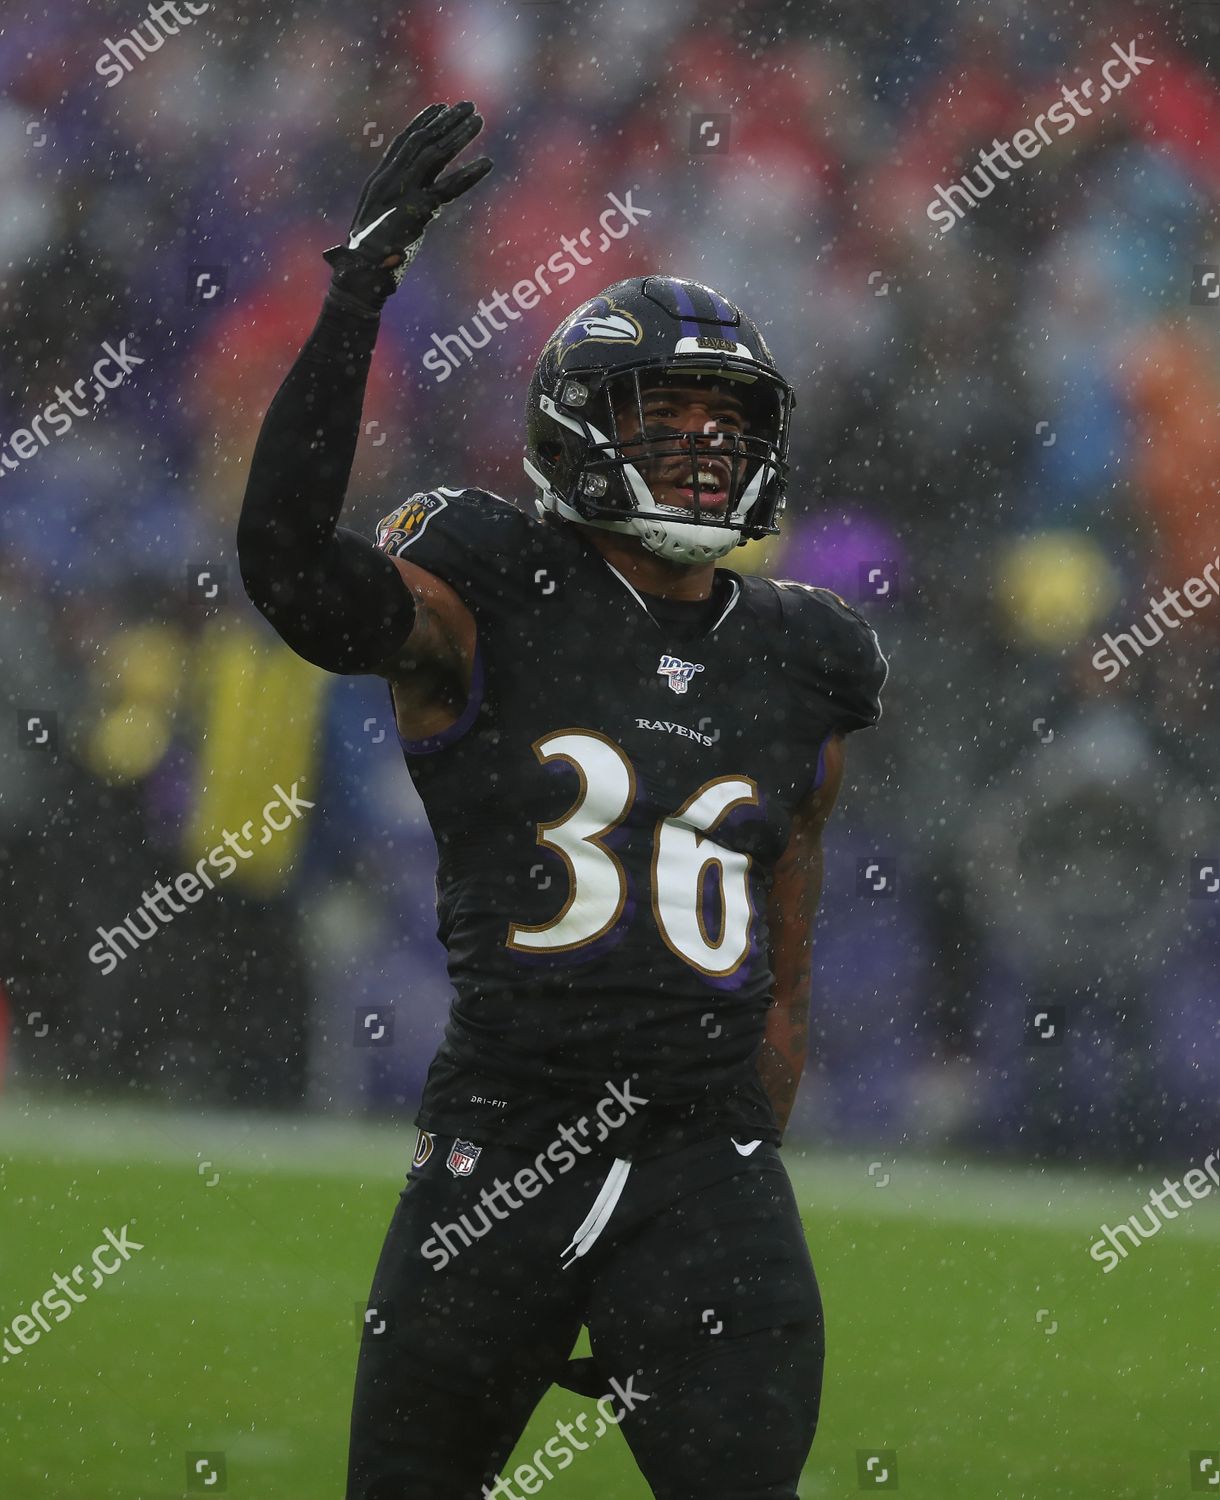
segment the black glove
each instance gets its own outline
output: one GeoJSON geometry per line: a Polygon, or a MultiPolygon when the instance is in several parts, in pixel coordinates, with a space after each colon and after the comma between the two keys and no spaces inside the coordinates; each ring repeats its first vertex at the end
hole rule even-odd
{"type": "Polygon", "coordinates": [[[440,209],[481,180],[492,169],[492,161],[484,156],[459,168],[437,181],[438,173],[477,137],[484,124],[471,101],[449,106],[434,103],[420,113],[392,143],[364,187],[346,245],[336,245],[323,254],[333,269],[332,287],[340,293],[339,301],[354,300],[365,311],[376,312],[398,285],[419,248],[425,228],[440,209]],[[384,268],[383,262],[396,255],[398,264],[384,268]]]}

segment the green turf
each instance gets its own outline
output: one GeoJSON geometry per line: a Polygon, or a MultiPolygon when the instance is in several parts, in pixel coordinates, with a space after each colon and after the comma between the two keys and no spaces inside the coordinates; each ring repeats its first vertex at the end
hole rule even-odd
{"type": "MultiPolygon", "coordinates": [[[[392,1130],[9,1104],[0,1110],[0,1324],[25,1310],[59,1272],[85,1261],[108,1225],[146,1246],[74,1311],[0,1368],[0,1495],[6,1500],[166,1500],[184,1495],[187,1451],[225,1453],[228,1495],[243,1500],[340,1500],[359,1304],[364,1296],[413,1131],[392,1130]]],[[[859,1495],[857,1449],[896,1451],[898,1492],[912,1500],[1135,1500],[1189,1493],[1188,1453],[1220,1447],[1220,1204],[1209,1198],[1181,1216],[1108,1276],[1087,1255],[1098,1225],[1134,1213],[1162,1173],[1140,1179],[886,1161],[890,1182],[860,1159],[789,1155],[827,1308],[829,1354],[822,1424],[801,1488],[803,1500],[859,1495]]],[[[648,1492],[614,1430],[540,1491],[553,1500],[646,1500],[648,1492]]],[[[513,1462],[519,1463],[590,1402],[553,1391],[538,1410],[513,1462]]]]}

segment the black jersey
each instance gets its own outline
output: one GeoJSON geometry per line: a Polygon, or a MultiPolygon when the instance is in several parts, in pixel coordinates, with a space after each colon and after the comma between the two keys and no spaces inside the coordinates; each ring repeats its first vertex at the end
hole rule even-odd
{"type": "Polygon", "coordinates": [[[438,844],[438,928],[456,993],[444,1041],[430,1071],[418,1122],[422,1128],[508,1144],[545,1145],[557,1127],[625,1081],[650,1103],[599,1143],[611,1155],[636,1155],[723,1128],[745,1138],[780,1139],[756,1066],[772,986],[766,908],[775,865],[787,845],[793,810],[819,781],[826,738],[876,723],[886,667],[874,634],[855,612],[827,590],[716,571],[713,597],[692,632],[643,599],[573,525],[538,520],[484,491],[443,489],[414,497],[379,526],[378,543],[450,583],[478,623],[469,703],[449,730],[402,748],[438,844]]]}

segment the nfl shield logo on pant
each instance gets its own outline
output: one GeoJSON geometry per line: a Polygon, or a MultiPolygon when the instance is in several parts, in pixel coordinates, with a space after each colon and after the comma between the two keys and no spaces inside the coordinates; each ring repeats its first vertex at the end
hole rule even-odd
{"type": "Polygon", "coordinates": [[[464,1140],[455,1140],[447,1160],[447,1167],[456,1177],[469,1176],[473,1171],[481,1152],[482,1148],[464,1140]]]}

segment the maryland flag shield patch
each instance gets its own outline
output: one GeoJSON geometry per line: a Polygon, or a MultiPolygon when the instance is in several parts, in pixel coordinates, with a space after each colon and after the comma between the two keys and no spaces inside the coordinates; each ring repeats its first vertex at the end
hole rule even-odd
{"type": "Polygon", "coordinates": [[[402,549],[414,542],[423,531],[432,516],[446,507],[448,503],[444,497],[432,492],[415,494],[404,505],[381,522],[377,530],[377,544],[380,549],[397,556],[402,549]]]}

